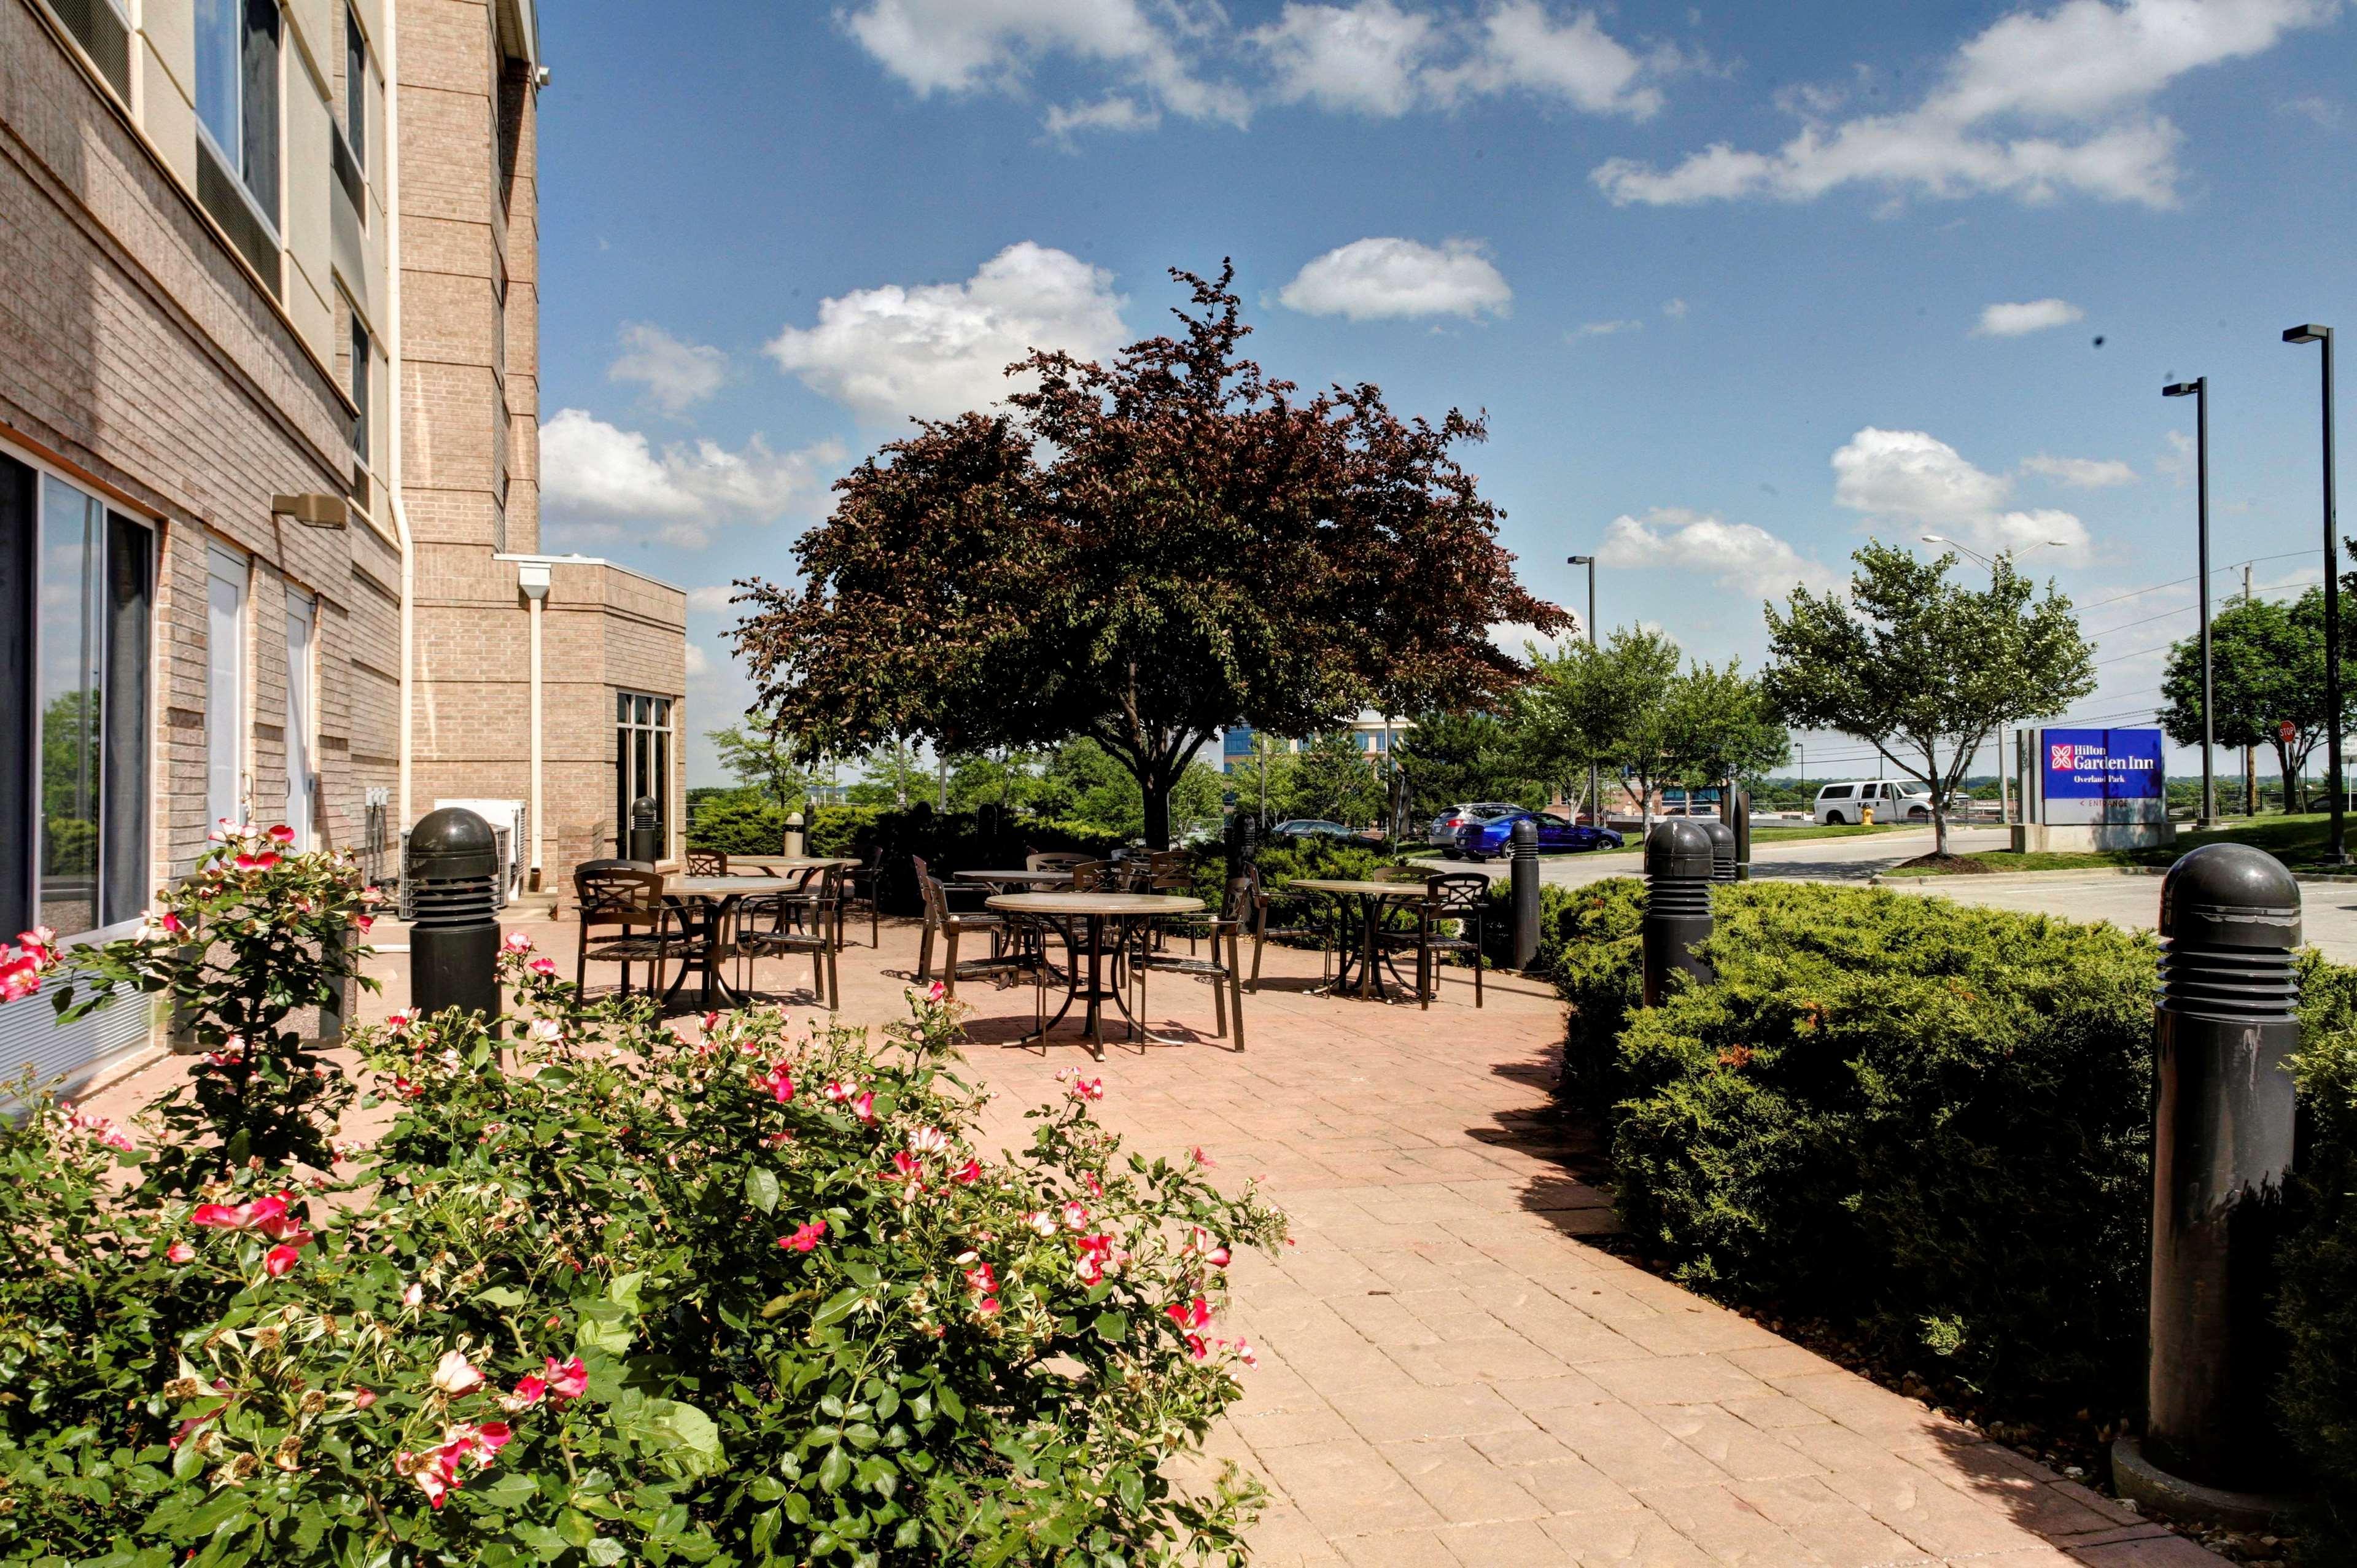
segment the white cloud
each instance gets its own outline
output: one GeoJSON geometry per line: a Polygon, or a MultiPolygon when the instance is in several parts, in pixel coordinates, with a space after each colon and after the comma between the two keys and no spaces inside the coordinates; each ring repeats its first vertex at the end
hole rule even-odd
{"type": "Polygon", "coordinates": [[[1522,91],[1561,101],[1587,113],[1625,114],[1641,122],[1658,113],[1664,101],[1658,88],[1637,84],[1647,62],[1603,31],[1593,13],[1580,12],[1567,24],[1557,27],[1538,0],[1505,0],[1491,6],[1481,22],[1471,53],[1459,66],[1428,74],[1427,88],[1444,102],[1464,94],[1522,91]]]}
{"type": "Polygon", "coordinates": [[[2029,302],[1991,304],[1984,307],[1974,334],[1977,336],[2016,337],[2074,323],[2083,318],[2084,313],[2080,306],[2059,298],[2050,297],[2029,302]]]}
{"type": "Polygon", "coordinates": [[[1938,533],[1986,554],[2059,543],[2058,554],[2039,559],[2059,564],[2085,564],[2090,542],[2083,522],[2072,513],[2053,509],[2007,510],[2011,481],[1976,467],[1951,446],[1926,433],[1863,428],[1833,455],[1836,503],[1877,518],[1911,524],[1924,532],[1938,533]]]}
{"type": "Polygon", "coordinates": [[[566,407],[544,423],[541,431],[542,495],[551,519],[587,538],[621,538],[621,523],[655,524],[655,538],[689,549],[708,544],[713,526],[728,521],[767,521],[793,510],[808,509],[825,494],[822,472],[845,456],[841,444],[829,439],[788,454],[774,453],[758,435],[734,453],[708,439],[672,444],[657,451],[641,433],[623,430],[580,409],[566,407]]]}
{"type": "Polygon", "coordinates": [[[1583,338],[1610,336],[1626,332],[1641,330],[1644,324],[1641,320],[1631,318],[1583,323],[1566,336],[1575,341],[1583,338]]]}
{"type": "Polygon", "coordinates": [[[1823,592],[1839,585],[1838,575],[1799,554],[1788,542],[1751,523],[1727,523],[1717,517],[1679,508],[1654,508],[1641,518],[1624,514],[1613,520],[1597,553],[1599,564],[1618,568],[1655,568],[1702,574],[1728,590],[1780,596],[1797,583],[1823,592]]]}
{"type": "Polygon", "coordinates": [[[1715,144],[1664,172],[1622,157],[1595,168],[1591,178],[1615,203],[1675,204],[1756,196],[1803,201],[1852,182],[1939,199],[2002,192],[2026,201],[2046,201],[2067,192],[2166,208],[2175,201],[2178,131],[2145,105],[2187,71],[2265,52],[2289,30],[2322,24],[2339,10],[2339,0],[2068,0],[2048,11],[2016,10],[1962,44],[1941,72],[1938,85],[1913,109],[1835,122],[1819,118],[1804,98],[1786,99],[1809,118],[1799,134],[1771,154],[1715,144]]]}
{"type": "MultiPolygon", "coordinates": [[[[1239,89],[1201,79],[1184,59],[1182,43],[1215,22],[1177,0],[1150,5],[1137,0],[869,0],[842,18],[860,46],[922,97],[937,92],[1020,91],[1032,63],[1060,56],[1109,71],[1119,81],[1147,94],[1157,105],[1189,118],[1243,123],[1250,102],[1239,89]]],[[[1116,124],[1102,105],[1094,119],[1088,111],[1066,111],[1062,129],[1116,124]]]]}
{"type": "Polygon", "coordinates": [[[1049,136],[1067,139],[1075,131],[1134,132],[1152,129],[1161,122],[1159,113],[1125,94],[1113,94],[1092,103],[1070,106],[1051,106],[1043,124],[1049,136]]]}
{"type": "Polygon", "coordinates": [[[782,369],[873,423],[908,415],[943,419],[994,403],[1028,381],[1006,377],[1006,368],[1036,349],[1068,350],[1082,358],[1102,357],[1119,346],[1126,336],[1111,274],[1060,251],[1025,241],[1001,251],[965,282],[865,289],[822,301],[815,327],[785,328],[766,349],[782,369]]]}
{"type": "Polygon", "coordinates": [[[688,590],[686,596],[687,607],[692,612],[709,614],[727,614],[733,610],[732,599],[737,591],[732,585],[696,586],[688,590]]]}
{"type": "Polygon", "coordinates": [[[696,641],[690,639],[685,643],[685,673],[692,680],[708,675],[712,669],[712,662],[703,647],[696,641]]]}
{"type": "Polygon", "coordinates": [[[2169,451],[2155,460],[2154,467],[2157,472],[2169,478],[2176,488],[2182,489],[2188,486],[2197,475],[2198,456],[2194,439],[2178,429],[2164,432],[2164,440],[2169,451]]]}
{"type": "Polygon", "coordinates": [[[2040,454],[2022,460],[2022,468],[2074,488],[2092,489],[2117,486],[2136,482],[2136,476],[2131,466],[2124,460],[2104,460],[2055,456],[2040,454]]]}
{"type": "Polygon", "coordinates": [[[1690,307],[1684,298],[1673,298],[1664,302],[1661,307],[1663,316],[1672,319],[1682,319],[1688,314],[1690,307]]]}
{"type": "Polygon", "coordinates": [[[1420,68],[1436,41],[1434,25],[1428,16],[1404,12],[1389,0],[1360,0],[1351,6],[1287,3],[1278,21],[1254,31],[1249,39],[1266,52],[1276,75],[1276,97],[1286,102],[1311,101],[1327,109],[1394,117],[1409,112],[1420,95],[1420,68]]]}
{"type": "Polygon", "coordinates": [[[1341,315],[1352,320],[1449,316],[1471,318],[1483,315],[1502,316],[1510,310],[1512,289],[1475,241],[1451,239],[1437,248],[1407,239],[1370,237],[1352,242],[1312,260],[1277,294],[1279,302],[1289,308],[1318,316],[1341,315]]]}
{"type": "Polygon", "coordinates": [[[720,349],[686,342],[651,323],[627,323],[617,336],[623,351],[608,368],[608,381],[640,383],[663,412],[676,416],[717,392],[726,375],[727,357],[720,349]]]}

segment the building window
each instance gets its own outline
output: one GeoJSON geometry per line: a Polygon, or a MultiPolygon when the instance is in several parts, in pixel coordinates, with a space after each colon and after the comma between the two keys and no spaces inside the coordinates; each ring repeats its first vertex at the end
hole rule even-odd
{"type": "Polygon", "coordinates": [[[289,593],[286,604],[286,660],[285,747],[286,779],[285,823],[295,832],[294,847],[304,852],[313,848],[317,824],[317,779],[313,756],[316,601],[308,596],[289,593]]]}
{"type": "Polygon", "coordinates": [[[346,12],[346,111],[343,126],[346,143],[355,166],[363,171],[367,168],[368,145],[369,69],[365,39],[356,16],[348,8],[346,12]]]}
{"type": "Polygon", "coordinates": [[[208,768],[207,784],[208,824],[247,822],[245,752],[245,605],[249,567],[243,556],[214,545],[210,552],[208,596],[207,687],[205,715],[208,768]]]}
{"type": "Polygon", "coordinates": [[[617,768],[617,828],[619,851],[627,854],[633,801],[646,796],[656,802],[657,819],[663,844],[669,843],[668,822],[672,702],[667,698],[618,692],[617,768]]]}
{"type": "Polygon", "coordinates": [[[276,0],[194,0],[198,120],[199,128],[199,198],[274,290],[278,286],[277,246],[279,214],[279,16],[276,0]]]}
{"type": "Polygon", "coordinates": [[[371,392],[372,375],[372,341],[356,309],[351,315],[350,393],[357,410],[353,425],[352,445],[356,459],[364,464],[371,459],[371,392]]]}
{"type": "Polygon", "coordinates": [[[147,907],[149,660],[154,564],[151,532],[70,483],[0,454],[0,755],[23,759],[0,789],[0,925],[46,925],[69,937],[134,918],[147,907]]]}

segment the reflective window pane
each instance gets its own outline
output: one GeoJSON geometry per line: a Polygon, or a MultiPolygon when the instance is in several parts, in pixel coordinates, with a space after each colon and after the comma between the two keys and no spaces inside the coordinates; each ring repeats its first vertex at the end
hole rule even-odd
{"type": "Polygon", "coordinates": [[[153,548],[150,532],[127,518],[107,518],[105,678],[102,726],[101,865],[103,878],[102,923],[110,925],[139,917],[149,903],[148,770],[150,626],[153,596],[153,548]]]}
{"type": "Polygon", "coordinates": [[[38,921],[66,935],[96,928],[102,622],[95,602],[104,535],[102,512],[95,502],[59,480],[44,478],[38,570],[37,707],[39,717],[39,832],[38,921]]]}

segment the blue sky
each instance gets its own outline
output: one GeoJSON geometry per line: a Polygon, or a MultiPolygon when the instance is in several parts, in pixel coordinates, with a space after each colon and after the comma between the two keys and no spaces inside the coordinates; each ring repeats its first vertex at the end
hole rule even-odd
{"type": "MultiPolygon", "coordinates": [[[[540,150],[545,548],[602,553],[692,589],[691,709],[700,728],[735,719],[748,695],[723,641],[732,578],[791,575],[791,542],[825,512],[828,483],[921,414],[974,407],[1002,391],[996,370],[1031,341],[1094,353],[1160,329],[1178,295],[1163,269],[1235,262],[1265,365],[1302,383],[1377,381],[1398,412],[1486,411],[1491,440],[1467,453],[1534,591],[1580,609],[1587,591],[1565,555],[1601,554],[1600,621],[1658,623],[1698,658],[1760,660],[1762,599],[1836,576],[1866,537],[2018,547],[2086,608],[2104,684],[2073,716],[2128,716],[2154,701],[2165,644],[2193,628],[2192,571],[2191,405],[2158,396],[2165,380],[2212,378],[2213,561],[2287,593],[2320,573],[2317,350],[2278,341],[2296,321],[2356,327],[2357,23],[2339,0],[2067,0],[2067,4],[1576,5],[1558,0],[1369,0],[1316,5],[1196,0],[854,0],[670,9],[603,2],[546,7],[540,150]]],[[[1812,736],[1813,776],[1863,747],[1812,736]]],[[[691,781],[717,781],[699,743],[691,781]]]]}

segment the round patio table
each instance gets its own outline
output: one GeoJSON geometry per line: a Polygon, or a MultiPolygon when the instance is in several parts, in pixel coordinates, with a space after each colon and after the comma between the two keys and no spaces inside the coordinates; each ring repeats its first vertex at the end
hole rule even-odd
{"type": "Polygon", "coordinates": [[[968,870],[955,874],[955,880],[999,888],[1004,887],[1026,887],[1043,890],[1070,886],[1073,875],[1070,868],[1011,869],[968,870]]]}
{"type": "Polygon", "coordinates": [[[828,867],[853,869],[860,867],[864,862],[855,857],[831,857],[780,855],[730,856],[731,875],[774,875],[780,871],[800,871],[828,867]],[[738,866],[753,868],[752,872],[739,872],[734,869],[738,866]]]}
{"type": "Polygon", "coordinates": [[[1357,879],[1293,879],[1285,885],[1288,889],[1318,893],[1332,897],[1346,918],[1354,901],[1360,915],[1361,941],[1355,956],[1347,948],[1339,955],[1336,978],[1329,993],[1341,994],[1348,985],[1353,957],[1358,966],[1358,994],[1362,998],[1389,1000],[1377,970],[1380,958],[1378,937],[1383,913],[1389,903],[1405,900],[1421,901],[1428,896],[1424,883],[1384,882],[1357,879]]]}
{"type": "Polygon", "coordinates": [[[1130,1014],[1121,989],[1103,983],[1107,929],[1115,935],[1115,951],[1129,927],[1137,921],[1203,910],[1204,901],[1190,897],[1150,894],[1042,892],[996,895],[985,900],[987,908],[1055,923],[1075,961],[1068,966],[1066,1000],[1052,1019],[1047,1019],[1025,1043],[1042,1040],[1064,1018],[1075,1002],[1085,1003],[1083,1037],[1097,1058],[1103,1060],[1103,1003],[1110,999],[1122,1015],[1126,1029],[1143,1033],[1143,1026],[1130,1014]],[[1077,959],[1086,958],[1085,980],[1077,959]]]}
{"type": "MultiPolygon", "coordinates": [[[[800,876],[732,875],[713,876],[672,875],[663,886],[666,898],[705,905],[708,936],[701,963],[683,966],[680,976],[663,994],[667,1005],[694,972],[702,974],[701,1005],[710,1011],[716,990],[724,999],[723,1005],[743,1005],[743,1001],[726,983],[720,967],[730,948],[722,936],[730,928],[738,902],[746,897],[799,891],[803,882],[800,876]]],[[[811,865],[833,864],[822,861],[811,865]]]]}

